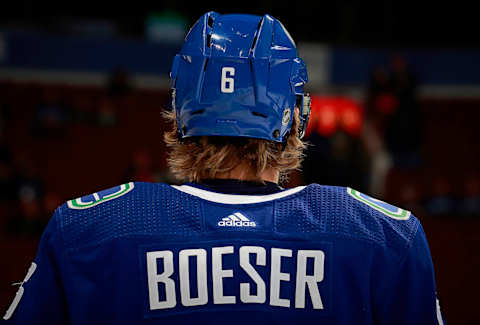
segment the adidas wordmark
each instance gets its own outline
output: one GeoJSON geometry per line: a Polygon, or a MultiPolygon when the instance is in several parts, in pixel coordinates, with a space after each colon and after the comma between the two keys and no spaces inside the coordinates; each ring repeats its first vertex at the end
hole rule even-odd
{"type": "Polygon", "coordinates": [[[218,222],[218,226],[227,227],[256,227],[256,223],[252,221],[251,221],[245,216],[239,212],[237,212],[232,214],[227,217],[222,218],[222,220],[218,222]]]}

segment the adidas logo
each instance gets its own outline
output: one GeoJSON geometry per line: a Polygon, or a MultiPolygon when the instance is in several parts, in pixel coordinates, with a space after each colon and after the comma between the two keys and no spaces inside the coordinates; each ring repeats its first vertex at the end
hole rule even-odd
{"type": "Polygon", "coordinates": [[[252,221],[251,221],[245,216],[239,212],[237,212],[232,214],[227,217],[222,218],[222,220],[218,222],[218,226],[227,227],[256,227],[256,223],[252,221]]]}

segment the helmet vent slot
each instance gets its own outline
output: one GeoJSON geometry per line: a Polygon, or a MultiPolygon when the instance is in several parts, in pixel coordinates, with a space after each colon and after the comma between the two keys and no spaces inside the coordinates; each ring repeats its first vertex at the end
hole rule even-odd
{"type": "Polygon", "coordinates": [[[262,25],[263,21],[263,18],[262,18],[259,23],[255,32],[255,35],[252,43],[251,50],[253,51],[257,42],[260,31],[260,29],[262,25]]]}
{"type": "Polygon", "coordinates": [[[205,112],[205,109],[201,109],[194,111],[190,114],[192,115],[196,115],[201,114],[205,112]]]}
{"type": "Polygon", "coordinates": [[[210,48],[211,46],[211,35],[209,34],[207,34],[207,47],[210,48]]]}
{"type": "Polygon", "coordinates": [[[205,60],[204,67],[203,66],[203,71],[206,71],[209,59],[208,56],[205,60]]]}
{"type": "Polygon", "coordinates": [[[207,23],[210,28],[214,27],[213,26],[213,23],[214,21],[212,17],[210,16],[208,17],[208,21],[207,23]]]}
{"type": "Polygon", "coordinates": [[[267,118],[268,117],[264,114],[257,112],[253,111],[252,113],[254,116],[258,116],[263,118],[267,118]]]}

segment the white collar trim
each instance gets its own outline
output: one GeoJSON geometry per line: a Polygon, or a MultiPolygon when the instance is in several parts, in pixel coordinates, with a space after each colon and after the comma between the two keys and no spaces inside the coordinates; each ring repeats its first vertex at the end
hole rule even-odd
{"type": "Polygon", "coordinates": [[[186,185],[176,186],[177,185],[172,185],[173,188],[180,191],[200,198],[209,201],[218,203],[229,204],[251,204],[271,201],[289,196],[302,190],[307,186],[300,186],[280,192],[272,194],[266,195],[239,195],[218,193],[209,191],[186,185]]]}

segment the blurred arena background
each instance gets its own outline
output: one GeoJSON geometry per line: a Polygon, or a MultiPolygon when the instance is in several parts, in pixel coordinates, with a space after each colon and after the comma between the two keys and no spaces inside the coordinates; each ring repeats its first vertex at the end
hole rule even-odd
{"type": "Polygon", "coordinates": [[[451,324],[480,324],[477,308],[480,266],[480,151],[478,122],[480,118],[480,49],[477,11],[450,3],[421,4],[396,1],[368,2],[358,0],[289,2],[262,0],[234,5],[212,0],[208,5],[184,0],[145,2],[55,1],[16,0],[0,3],[0,314],[6,310],[16,291],[10,284],[22,279],[35,254],[40,235],[56,206],[69,199],[133,180],[175,182],[166,169],[166,151],[161,139],[165,126],[160,114],[167,101],[169,68],[188,28],[204,12],[214,10],[223,13],[243,12],[262,15],[268,13],[282,21],[297,42],[300,54],[307,62],[310,77],[309,90],[313,97],[313,110],[307,138],[311,145],[303,169],[291,176],[288,186],[314,182],[352,187],[411,210],[422,221],[429,241],[436,270],[438,293],[446,321],[451,324]]]}

